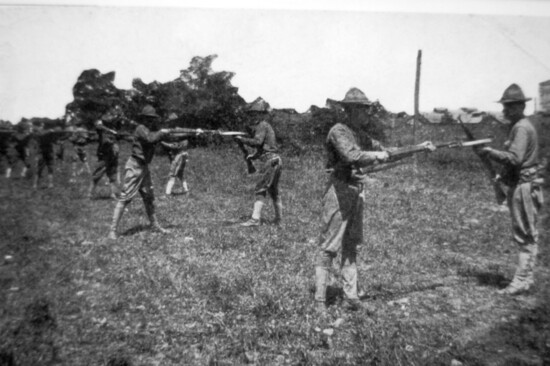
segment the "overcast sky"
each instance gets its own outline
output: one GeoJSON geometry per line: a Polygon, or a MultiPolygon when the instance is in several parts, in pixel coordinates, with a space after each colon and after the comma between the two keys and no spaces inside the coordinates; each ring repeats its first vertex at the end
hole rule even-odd
{"type": "MultiPolygon", "coordinates": [[[[124,89],[130,88],[132,79],[138,77],[147,83],[154,81],[166,82],[177,78],[181,69],[187,68],[192,57],[218,54],[218,59],[213,64],[214,71],[234,71],[233,85],[239,88],[240,95],[250,102],[260,95],[275,108],[293,108],[304,113],[311,105],[324,106],[326,98],[341,99],[350,87],[358,87],[372,100],[378,100],[392,112],[414,111],[414,83],[417,52],[422,49],[422,64],[420,110],[430,111],[435,107],[476,107],[482,110],[501,110],[495,102],[510,83],[517,82],[527,95],[538,99],[538,83],[550,79],[550,6],[546,1],[508,1],[486,1],[483,10],[469,2],[441,1],[434,7],[435,2],[424,1],[426,8],[406,6],[382,7],[380,2],[365,2],[370,8],[353,1],[340,0],[324,7],[319,5],[327,2],[305,2],[305,9],[283,2],[284,10],[265,5],[263,9],[241,9],[254,6],[252,2],[231,2],[240,9],[219,9],[215,2],[199,2],[208,8],[197,9],[198,2],[187,2],[187,7],[175,7],[173,2],[161,0],[162,7],[128,7],[124,1],[118,1],[118,7],[108,7],[98,0],[95,6],[29,6],[7,5],[0,7],[0,118],[16,122],[22,117],[61,117],[66,104],[72,100],[72,88],[83,69],[95,68],[103,72],[116,71],[115,86],[124,89]]],[[[534,103],[530,103],[527,110],[532,113],[534,103]]]]}

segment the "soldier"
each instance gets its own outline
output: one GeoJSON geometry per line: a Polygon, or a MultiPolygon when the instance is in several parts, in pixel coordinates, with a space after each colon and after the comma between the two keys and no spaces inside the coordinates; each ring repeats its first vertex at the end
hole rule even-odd
{"type": "Polygon", "coordinates": [[[538,175],[539,155],[538,136],[536,130],[530,121],[524,116],[525,103],[532,98],[525,98],[521,88],[516,84],[512,84],[504,92],[502,97],[498,102],[502,104],[504,117],[512,123],[507,140],[504,145],[504,150],[497,150],[485,146],[481,151],[494,161],[504,165],[501,177],[502,182],[509,186],[507,197],[507,203],[511,216],[513,239],[518,249],[518,265],[513,279],[509,285],[497,293],[515,295],[529,290],[534,283],[534,270],[538,248],[538,237],[537,222],[538,214],[543,202],[541,180],[538,175]]]}
{"type": "Polygon", "coordinates": [[[33,134],[34,144],[35,146],[33,150],[34,156],[33,158],[35,166],[33,178],[33,189],[38,189],[38,182],[42,174],[43,169],[47,167],[48,177],[47,175],[48,184],[47,188],[53,188],[54,156],[54,147],[57,142],[66,136],[61,131],[51,130],[46,130],[43,123],[40,123],[37,127],[33,134]]]}
{"type": "Polygon", "coordinates": [[[107,127],[102,119],[107,123],[113,122],[113,118],[109,113],[101,119],[96,121],[95,126],[98,136],[97,159],[97,164],[92,176],[92,181],[89,188],[88,197],[92,198],[98,183],[105,174],[108,178],[110,183],[111,193],[111,198],[116,199],[116,194],[118,191],[118,168],[119,146],[116,138],[117,134],[117,131],[111,128],[107,127]]]}
{"type": "MultiPolygon", "coordinates": [[[[117,230],[119,222],[127,205],[139,191],[142,198],[152,229],[161,233],[167,233],[168,231],[160,226],[155,213],[153,188],[149,168],[148,166],[152,160],[156,143],[166,138],[171,131],[168,129],[159,129],[159,121],[160,117],[152,106],[146,105],[140,114],[140,121],[134,133],[134,140],[131,155],[128,159],[125,166],[125,176],[122,191],[115,208],[112,222],[108,238],[113,239],[117,239],[117,230]]],[[[197,133],[203,132],[198,128],[197,133]]]]}
{"type": "Polygon", "coordinates": [[[254,138],[247,138],[240,136],[234,137],[238,140],[245,144],[256,148],[256,152],[249,158],[252,160],[259,160],[262,165],[260,169],[257,183],[255,189],[255,199],[252,216],[249,220],[240,225],[247,227],[258,226],[261,224],[261,213],[267,193],[269,195],[273,203],[275,214],[274,223],[278,225],[281,221],[283,208],[278,187],[281,174],[282,165],[282,161],[278,153],[275,134],[270,124],[265,120],[268,113],[269,106],[266,102],[259,98],[247,106],[247,113],[253,126],[254,132],[254,138]]]}
{"type": "Polygon", "coordinates": [[[81,127],[77,127],[73,134],[69,137],[69,141],[72,143],[73,149],[73,153],[71,159],[71,179],[68,181],[74,184],[76,175],[81,173],[82,169],[78,172],[76,171],[78,160],[82,163],[88,174],[92,174],[88,163],[86,147],[89,142],[89,131],[81,127]]]}
{"type": "MultiPolygon", "coordinates": [[[[389,153],[376,141],[370,141],[375,149],[379,148],[383,151],[365,151],[360,148],[357,133],[359,127],[364,124],[366,115],[372,103],[366,97],[363,92],[356,88],[351,88],[346,94],[344,99],[340,102],[344,109],[347,117],[344,123],[337,123],[330,129],[326,141],[326,146],[328,155],[327,170],[330,174],[322,202],[322,227],[315,267],[316,290],[315,294],[316,308],[320,314],[326,314],[326,292],[329,270],[332,265],[332,260],[341,252],[341,269],[343,281],[343,289],[345,297],[344,307],[349,310],[365,309],[372,314],[373,309],[360,301],[358,294],[356,262],[358,247],[363,241],[363,203],[362,194],[366,177],[359,168],[379,162],[385,162],[389,157],[389,153]]],[[[433,150],[433,146],[429,143],[424,143],[427,149],[433,150]]]]}
{"type": "Polygon", "coordinates": [[[185,195],[190,191],[184,176],[184,172],[188,158],[188,140],[183,140],[183,141],[171,143],[165,142],[160,142],[164,147],[168,149],[168,154],[170,161],[170,166],[169,179],[166,186],[165,194],[170,196],[177,177],[179,178],[182,184],[182,191],[185,195]]]}
{"type": "Polygon", "coordinates": [[[15,166],[18,160],[22,161],[24,165],[21,171],[20,175],[21,179],[25,177],[28,171],[31,166],[30,161],[30,144],[32,137],[32,124],[26,122],[20,123],[19,130],[13,136],[14,146],[13,144],[14,153],[12,156],[12,160],[10,164],[12,169],[15,166]]]}

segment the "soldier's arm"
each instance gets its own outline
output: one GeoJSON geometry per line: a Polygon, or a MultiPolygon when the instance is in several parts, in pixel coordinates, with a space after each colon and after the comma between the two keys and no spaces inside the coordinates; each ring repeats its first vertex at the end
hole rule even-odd
{"type": "Polygon", "coordinates": [[[507,150],[498,150],[490,148],[485,148],[484,150],[488,155],[491,159],[496,161],[499,163],[507,165],[517,166],[521,165],[524,158],[527,147],[528,141],[528,135],[526,130],[522,128],[518,128],[513,131],[511,136],[509,145],[507,150]]]}
{"type": "Polygon", "coordinates": [[[135,134],[138,139],[145,141],[149,143],[155,143],[161,141],[164,137],[168,135],[168,133],[163,129],[160,130],[155,132],[151,131],[144,126],[142,125],[141,125],[136,128],[135,134]]]}
{"type": "Polygon", "coordinates": [[[329,143],[331,143],[346,164],[361,167],[370,165],[380,160],[384,160],[380,152],[372,151],[366,151],[360,150],[354,142],[353,138],[344,129],[336,129],[331,132],[328,138],[329,143]]]}
{"type": "Polygon", "coordinates": [[[254,147],[259,147],[263,144],[267,134],[267,130],[266,126],[261,123],[260,124],[256,129],[255,134],[253,138],[248,138],[244,137],[240,140],[245,144],[254,147]]]}

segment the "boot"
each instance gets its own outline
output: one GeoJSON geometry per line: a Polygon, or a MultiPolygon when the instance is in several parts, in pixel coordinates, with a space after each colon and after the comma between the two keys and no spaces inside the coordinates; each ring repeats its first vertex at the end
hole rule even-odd
{"type": "Polygon", "coordinates": [[[117,198],[118,189],[117,185],[113,182],[110,185],[111,195],[110,193],[110,198],[116,200],[117,198]]]}
{"type": "Polygon", "coordinates": [[[92,199],[94,196],[97,184],[96,182],[92,181],[90,185],[86,196],[88,199],[92,199]]]}
{"type": "Polygon", "coordinates": [[[261,211],[263,207],[264,203],[260,200],[257,200],[254,204],[253,214],[252,215],[251,219],[241,224],[241,226],[248,227],[256,226],[260,226],[261,215],[261,211]]]}
{"type": "Polygon", "coordinates": [[[172,194],[172,190],[175,183],[175,179],[174,177],[170,177],[167,183],[165,193],[166,195],[170,195],[172,194]]]}
{"type": "Polygon", "coordinates": [[[38,188],[38,174],[35,173],[33,177],[33,183],[32,187],[34,191],[35,190],[38,188]]]}
{"type": "Polygon", "coordinates": [[[151,230],[162,234],[166,234],[170,232],[170,231],[160,226],[157,217],[155,213],[155,209],[154,205],[152,201],[148,202],[144,202],[149,221],[150,219],[151,230]]]}
{"type": "Polygon", "coordinates": [[[189,190],[187,182],[184,179],[182,182],[182,192],[185,194],[189,193],[189,190]]]}
{"type": "Polygon", "coordinates": [[[514,277],[510,284],[505,288],[498,291],[499,294],[508,295],[516,295],[522,293],[526,291],[530,288],[532,280],[532,268],[530,268],[531,260],[531,253],[525,251],[521,251],[518,255],[518,266],[515,273],[514,277]]]}
{"type": "Polygon", "coordinates": [[[108,239],[116,240],[118,237],[117,232],[119,223],[121,219],[124,212],[126,206],[126,202],[122,202],[118,201],[115,207],[115,208],[111,225],[110,230],[108,235],[108,239]]]}
{"type": "Polygon", "coordinates": [[[53,174],[48,174],[47,178],[48,182],[47,188],[48,187],[49,189],[53,188],[53,174]]]}
{"type": "Polygon", "coordinates": [[[12,178],[11,177],[12,168],[9,167],[6,169],[5,176],[8,179],[12,178]]]}
{"type": "Polygon", "coordinates": [[[274,224],[278,226],[281,222],[282,218],[282,213],[283,207],[280,198],[275,199],[273,202],[275,214],[274,224]]]}
{"type": "Polygon", "coordinates": [[[71,178],[69,179],[69,183],[75,183],[76,181],[76,163],[73,162],[71,165],[71,178]]]}

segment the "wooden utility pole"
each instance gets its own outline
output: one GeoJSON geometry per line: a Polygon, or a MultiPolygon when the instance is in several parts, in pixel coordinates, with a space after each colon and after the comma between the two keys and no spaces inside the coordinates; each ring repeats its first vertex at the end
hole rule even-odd
{"type": "MultiPolygon", "coordinates": [[[[420,113],[419,110],[419,99],[420,83],[421,65],[422,51],[418,50],[417,58],[416,71],[415,85],[414,104],[414,108],[413,131],[413,145],[416,145],[416,127],[419,122],[420,113]]],[[[414,168],[416,173],[417,165],[417,159],[415,154],[414,161],[414,168]]]]}

